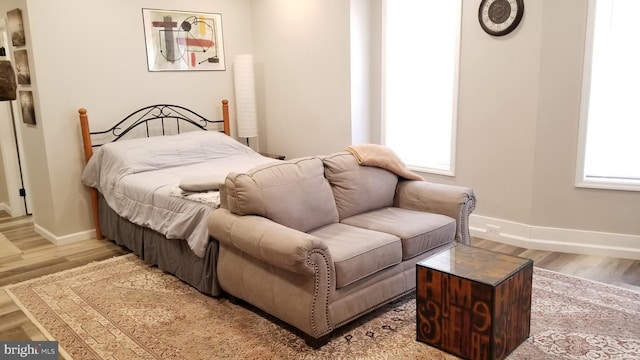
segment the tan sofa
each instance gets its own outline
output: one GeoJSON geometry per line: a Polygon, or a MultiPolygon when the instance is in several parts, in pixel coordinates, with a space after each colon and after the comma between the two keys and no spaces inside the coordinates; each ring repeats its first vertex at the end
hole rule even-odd
{"type": "Polygon", "coordinates": [[[217,273],[221,288],[231,296],[243,300],[297,328],[308,345],[318,348],[328,341],[333,330],[415,289],[415,263],[433,253],[456,242],[469,243],[468,217],[476,205],[472,189],[423,181],[408,181],[382,168],[359,165],[351,153],[343,152],[326,156],[296,159],[262,166],[241,174],[230,173],[221,189],[221,208],[214,211],[209,218],[209,232],[220,244],[217,273]]]}

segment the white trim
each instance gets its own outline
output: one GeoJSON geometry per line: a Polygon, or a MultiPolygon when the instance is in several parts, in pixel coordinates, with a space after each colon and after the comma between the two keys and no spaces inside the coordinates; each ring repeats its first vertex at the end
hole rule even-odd
{"type": "Polygon", "coordinates": [[[575,180],[575,186],[581,188],[586,188],[629,191],[640,191],[640,180],[628,179],[621,179],[602,177],[590,177],[585,174],[585,169],[587,138],[589,124],[589,107],[591,88],[591,82],[596,14],[596,0],[588,0],[588,11],[586,33],[585,37],[582,82],[580,111],[579,122],[575,180]]]}
{"type": "Polygon", "coordinates": [[[633,235],[569,229],[536,226],[472,214],[470,218],[470,230],[472,236],[499,242],[528,249],[614,257],[640,260],[640,235],[633,235]]]}
{"type": "Polygon", "coordinates": [[[623,179],[605,178],[599,178],[587,177],[583,179],[579,179],[580,175],[579,173],[575,183],[576,187],[586,188],[603,189],[612,190],[635,191],[640,191],[640,180],[623,179]]]}
{"type": "Polygon", "coordinates": [[[52,243],[57,246],[65,245],[82,241],[91,239],[95,239],[95,230],[89,230],[67,235],[61,236],[57,236],[52,233],[41,226],[34,223],[34,228],[35,232],[43,237],[52,243]]]}
{"type": "Polygon", "coordinates": [[[454,177],[456,172],[456,160],[457,138],[459,99],[460,71],[461,55],[460,57],[461,49],[461,37],[463,20],[462,15],[463,0],[458,1],[458,14],[457,14],[459,21],[456,34],[455,59],[454,77],[452,113],[451,135],[449,169],[442,172],[433,172],[435,173],[454,177]]]}
{"type": "Polygon", "coordinates": [[[8,213],[10,215],[8,216],[12,216],[12,212],[10,206],[5,203],[0,203],[0,210],[2,210],[8,213]]]}
{"type": "Polygon", "coordinates": [[[595,24],[595,1],[588,0],[588,12],[586,33],[584,47],[584,55],[582,81],[581,98],[580,111],[578,135],[578,146],[576,160],[576,172],[575,185],[579,187],[584,186],[584,165],[586,158],[586,143],[588,123],[588,114],[590,93],[591,81],[592,57],[593,53],[593,41],[595,24]]]}
{"type": "Polygon", "coordinates": [[[414,171],[427,173],[446,176],[452,177],[456,177],[454,171],[450,170],[445,170],[426,167],[415,166],[411,165],[407,165],[407,168],[414,171]]]}

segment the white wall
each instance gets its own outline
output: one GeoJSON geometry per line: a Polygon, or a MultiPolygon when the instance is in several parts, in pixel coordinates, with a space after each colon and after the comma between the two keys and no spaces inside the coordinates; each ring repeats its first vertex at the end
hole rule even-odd
{"type": "Polygon", "coordinates": [[[337,0],[271,0],[267,1],[253,1],[253,17],[256,70],[256,89],[258,106],[261,149],[285,155],[289,158],[340,151],[351,143],[351,113],[349,1],[337,0]]]}
{"type": "Polygon", "coordinates": [[[479,197],[478,212],[488,216],[506,217],[512,220],[527,222],[530,217],[533,169],[539,74],[541,6],[527,2],[525,13],[519,27],[509,35],[497,38],[488,35],[480,28],[477,15],[478,3],[463,1],[463,23],[461,37],[458,124],[456,171],[456,182],[474,187],[479,197]]]}

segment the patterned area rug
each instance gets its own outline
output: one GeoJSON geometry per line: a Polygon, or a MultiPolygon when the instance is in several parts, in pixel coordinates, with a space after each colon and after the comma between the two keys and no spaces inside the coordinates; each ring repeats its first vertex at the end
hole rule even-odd
{"type": "MultiPolygon", "coordinates": [[[[415,340],[415,297],[409,295],[335,332],[329,344],[315,351],[305,345],[302,339],[278,322],[245,307],[232,304],[224,299],[216,299],[202,294],[173,277],[145,264],[134,255],[130,254],[6,287],[10,296],[53,339],[58,341],[67,354],[76,359],[349,359],[456,359],[449,355],[415,340]]],[[[509,359],[640,359],[640,294],[631,291],[534,268],[531,336],[510,355],[509,359]]]]}

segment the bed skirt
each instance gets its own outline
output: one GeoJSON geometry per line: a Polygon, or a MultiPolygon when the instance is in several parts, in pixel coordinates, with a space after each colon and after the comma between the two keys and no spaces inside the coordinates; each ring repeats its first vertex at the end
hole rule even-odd
{"type": "Polygon", "coordinates": [[[184,240],[169,240],[163,235],[153,230],[132,223],[121,217],[111,209],[102,196],[99,197],[99,219],[103,235],[117,244],[126,247],[142,259],[145,263],[157,266],[160,269],[175,276],[203,293],[214,296],[220,296],[221,292],[216,275],[216,262],[218,255],[218,242],[212,239],[209,241],[204,258],[197,257],[184,240]]]}

